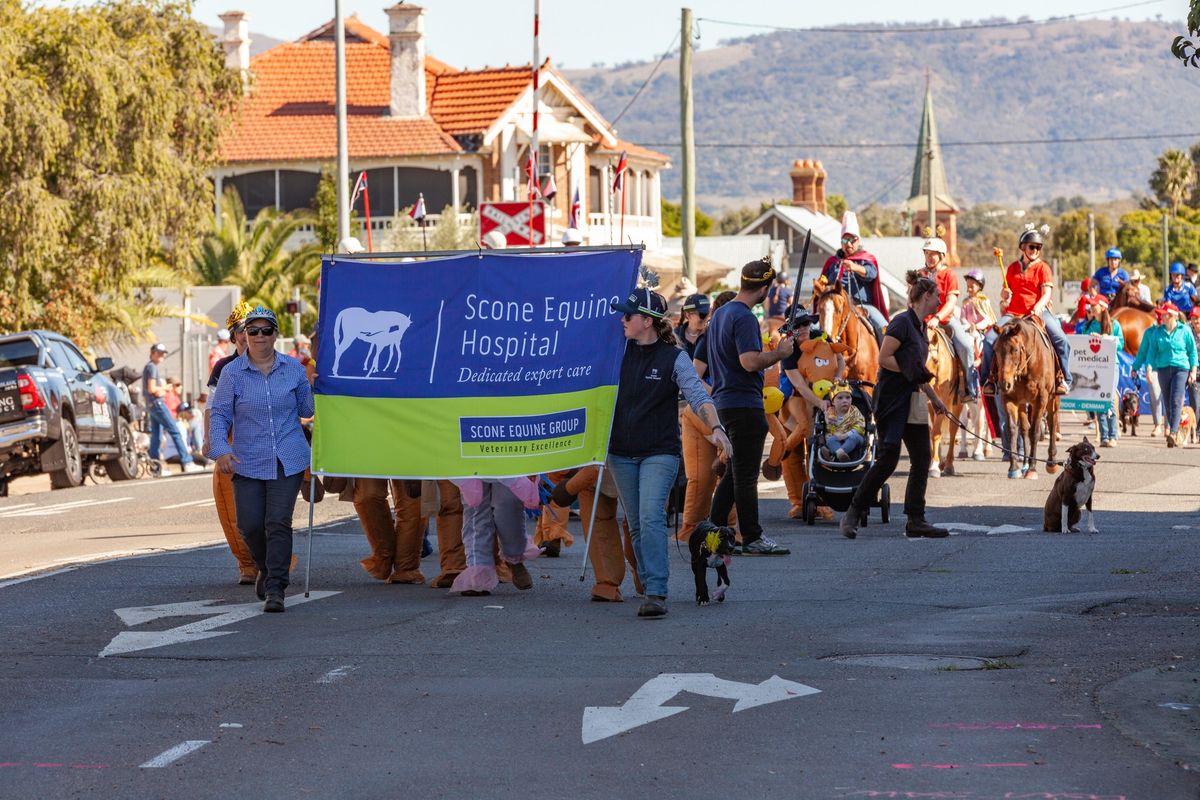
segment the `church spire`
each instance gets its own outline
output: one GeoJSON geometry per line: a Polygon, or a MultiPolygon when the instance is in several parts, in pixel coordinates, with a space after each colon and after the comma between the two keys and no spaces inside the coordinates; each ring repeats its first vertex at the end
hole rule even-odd
{"type": "Polygon", "coordinates": [[[928,205],[929,186],[931,179],[936,211],[959,210],[949,192],[946,179],[945,164],[940,148],[933,108],[930,75],[927,69],[926,74],[926,87],[910,195],[904,206],[914,210],[925,210],[928,205]],[[932,154],[932,170],[928,162],[932,154]]]}

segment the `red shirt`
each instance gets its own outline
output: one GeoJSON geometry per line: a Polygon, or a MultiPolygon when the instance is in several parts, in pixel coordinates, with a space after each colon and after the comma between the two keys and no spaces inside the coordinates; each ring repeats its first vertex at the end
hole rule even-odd
{"type": "Polygon", "coordinates": [[[1049,265],[1040,259],[1023,270],[1019,260],[1009,265],[1006,275],[1008,287],[1012,295],[1006,310],[1008,315],[1021,317],[1029,315],[1041,296],[1045,287],[1053,283],[1049,265]]]}
{"type": "Polygon", "coordinates": [[[952,293],[957,293],[961,295],[959,283],[956,273],[952,268],[948,268],[935,272],[934,277],[938,287],[939,295],[939,307],[944,306],[948,295],[952,293]]]}

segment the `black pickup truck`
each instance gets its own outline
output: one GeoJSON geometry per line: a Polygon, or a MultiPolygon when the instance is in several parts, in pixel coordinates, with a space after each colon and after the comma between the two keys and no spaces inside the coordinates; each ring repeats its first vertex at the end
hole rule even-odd
{"type": "Polygon", "coordinates": [[[121,391],[103,372],[112,368],[112,359],[100,357],[93,366],[69,339],[50,331],[34,330],[0,336],[0,496],[6,496],[9,479],[22,475],[49,473],[53,489],[80,486],[90,462],[103,460],[106,473],[114,480],[128,480],[138,476],[138,455],[131,423],[134,412],[127,392],[121,391]]]}

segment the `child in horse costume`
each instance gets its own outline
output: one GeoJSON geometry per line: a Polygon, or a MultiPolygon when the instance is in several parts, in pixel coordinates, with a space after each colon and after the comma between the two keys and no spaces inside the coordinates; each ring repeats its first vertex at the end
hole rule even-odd
{"type": "Polygon", "coordinates": [[[862,249],[857,218],[855,212],[847,211],[843,216],[841,246],[837,253],[826,261],[821,274],[829,284],[841,281],[855,304],[864,310],[875,333],[877,342],[882,343],[883,332],[888,322],[886,301],[879,282],[879,267],[875,256],[862,249]]]}
{"type": "Polygon", "coordinates": [[[995,381],[991,371],[994,353],[994,345],[1000,329],[1013,320],[1025,316],[1040,317],[1053,349],[1057,356],[1060,376],[1055,394],[1066,395],[1070,390],[1072,376],[1068,368],[1070,356],[1070,345],[1058,320],[1050,310],[1050,305],[1054,286],[1051,268],[1041,257],[1045,234],[1050,233],[1047,225],[1038,230],[1030,223],[1020,237],[1021,257],[1008,266],[1005,274],[1006,286],[1002,293],[1002,301],[1007,300],[1005,312],[985,339],[981,373],[987,376],[986,394],[995,394],[995,381]]]}

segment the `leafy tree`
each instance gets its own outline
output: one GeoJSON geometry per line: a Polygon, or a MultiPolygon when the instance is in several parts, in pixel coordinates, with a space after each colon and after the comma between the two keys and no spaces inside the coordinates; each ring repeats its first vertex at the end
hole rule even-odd
{"type": "Polygon", "coordinates": [[[316,220],[311,212],[282,212],[272,208],[263,208],[252,221],[247,220],[242,202],[234,189],[227,189],[221,201],[221,225],[208,233],[198,247],[192,262],[192,279],[203,285],[235,284],[241,288],[242,297],[253,304],[263,304],[279,314],[282,332],[293,335],[291,317],[280,312],[297,287],[310,310],[302,324],[309,324],[316,318],[316,279],[319,272],[319,255],[323,251],[320,242],[312,242],[289,250],[289,243],[302,227],[316,220]]]}
{"type": "MultiPolygon", "coordinates": [[[[1185,64],[1194,67],[1200,67],[1200,51],[1191,40],[1183,36],[1177,36],[1174,40],[1172,46],[1172,53],[1185,64]]],[[[1190,0],[1187,21],[1187,29],[1190,36],[1200,36],[1200,0],[1190,0]]]]}
{"type": "MultiPolygon", "coordinates": [[[[1082,208],[1066,212],[1052,225],[1051,244],[1053,249],[1052,256],[1060,259],[1060,266],[1063,278],[1068,280],[1081,279],[1088,276],[1090,257],[1088,246],[1088,224],[1087,220],[1090,209],[1082,208]]],[[[1097,251],[1097,263],[1102,263],[1104,251],[1116,240],[1112,225],[1104,215],[1095,215],[1095,243],[1097,251]]]]}
{"type": "Polygon", "coordinates": [[[826,202],[828,215],[840,221],[845,212],[848,208],[848,203],[843,195],[835,193],[827,195],[826,202]]]}
{"type": "Polygon", "coordinates": [[[1196,183],[1196,168],[1187,154],[1177,149],[1168,149],[1158,160],[1158,165],[1149,181],[1150,188],[1161,202],[1170,206],[1172,217],[1176,217],[1182,200],[1190,195],[1196,183]]]}
{"type": "Polygon", "coordinates": [[[316,217],[314,232],[323,253],[335,253],[338,238],[336,166],[332,165],[324,165],[321,170],[318,185],[313,201],[313,207],[316,217]]]}
{"type": "Polygon", "coordinates": [[[184,272],[212,207],[211,186],[205,175],[217,159],[220,136],[243,92],[238,76],[225,68],[223,53],[205,28],[190,17],[190,3],[174,0],[113,0],[99,5],[64,8],[0,0],[0,192],[0,329],[43,327],[59,330],[83,343],[140,335],[160,308],[139,300],[143,282],[170,280],[170,272],[184,272]]]}
{"type": "Polygon", "coordinates": [[[758,207],[750,206],[745,206],[727,211],[718,218],[716,223],[718,235],[735,235],[753,221],[764,212],[772,207],[772,203],[764,201],[758,207]]]}
{"type": "MultiPolygon", "coordinates": [[[[1153,276],[1152,285],[1158,286],[1162,267],[1162,223],[1163,211],[1159,209],[1133,211],[1122,216],[1116,234],[1118,245],[1122,251],[1126,263],[1143,267],[1148,276],[1153,276]]],[[[1186,207],[1181,207],[1177,218],[1169,222],[1168,243],[1169,261],[1200,261],[1200,211],[1186,207]]]]}
{"type": "Polygon", "coordinates": [[[896,210],[884,207],[877,203],[871,203],[857,213],[862,233],[868,236],[900,236],[904,234],[900,215],[896,210]]]}
{"type": "MultiPolygon", "coordinates": [[[[662,235],[670,237],[682,236],[682,211],[681,204],[670,203],[664,199],[660,201],[661,205],[662,235]]],[[[711,235],[715,224],[713,218],[704,213],[697,208],[694,212],[696,236],[703,236],[711,235]]]]}
{"type": "Polygon", "coordinates": [[[423,243],[427,242],[429,250],[475,250],[479,245],[479,223],[477,213],[472,213],[466,222],[460,222],[451,205],[447,205],[442,211],[436,224],[428,228],[423,239],[419,224],[409,216],[408,209],[392,217],[390,229],[380,239],[378,250],[382,252],[393,251],[415,252],[426,249],[423,243]]]}

